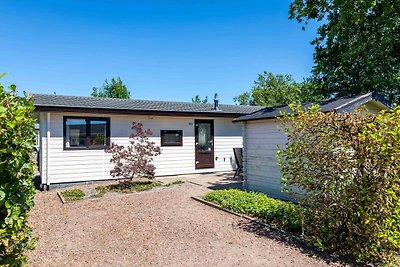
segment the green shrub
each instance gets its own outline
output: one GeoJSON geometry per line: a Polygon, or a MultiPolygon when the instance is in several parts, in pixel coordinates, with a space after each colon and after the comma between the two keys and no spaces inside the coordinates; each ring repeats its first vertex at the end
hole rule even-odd
{"type": "Polygon", "coordinates": [[[183,182],[185,181],[177,180],[176,181],[170,182],[163,185],[163,186],[168,187],[173,185],[177,185],[185,183],[183,182]]]}
{"type": "Polygon", "coordinates": [[[102,197],[106,194],[107,190],[106,186],[98,186],[96,187],[95,188],[95,192],[94,196],[97,197],[102,197]]]}
{"type": "Polygon", "coordinates": [[[70,189],[68,190],[64,190],[66,191],[61,192],[62,196],[68,201],[74,201],[84,199],[82,198],[86,195],[85,194],[82,190],[78,189],[70,189]]]}
{"type": "Polygon", "coordinates": [[[150,181],[138,182],[126,180],[115,184],[111,184],[106,186],[107,191],[111,191],[118,192],[127,193],[150,190],[155,187],[161,186],[162,184],[161,182],[157,181],[150,181]]]}
{"type": "Polygon", "coordinates": [[[375,116],[362,109],[352,113],[323,113],[313,108],[307,111],[295,109],[297,115],[285,117],[282,121],[286,124],[289,141],[285,149],[278,153],[286,190],[295,196],[304,208],[304,224],[306,237],[320,248],[348,255],[360,262],[369,263],[385,262],[389,263],[399,251],[400,245],[400,106],[393,110],[385,111],[375,116]]]}
{"type": "Polygon", "coordinates": [[[35,240],[31,235],[31,229],[27,221],[28,213],[34,205],[35,188],[33,182],[34,173],[33,152],[35,136],[33,113],[34,108],[32,98],[24,94],[23,97],[18,96],[15,85],[11,85],[7,91],[0,83],[0,266],[18,266],[23,264],[26,260],[23,255],[24,249],[33,247],[35,240]]]}
{"type": "Polygon", "coordinates": [[[240,191],[235,189],[231,189],[227,190],[215,190],[210,192],[203,197],[204,200],[209,201],[236,212],[250,215],[258,218],[267,223],[296,234],[300,233],[301,229],[301,224],[298,206],[295,204],[271,198],[261,193],[240,191]]]}
{"type": "Polygon", "coordinates": [[[127,193],[150,190],[155,187],[163,186],[168,187],[184,183],[183,181],[179,180],[164,184],[162,182],[156,181],[145,181],[141,182],[135,181],[125,180],[116,184],[112,184],[105,186],[97,186],[95,189],[96,193],[93,195],[96,197],[101,197],[105,195],[107,191],[109,191],[127,193]]]}

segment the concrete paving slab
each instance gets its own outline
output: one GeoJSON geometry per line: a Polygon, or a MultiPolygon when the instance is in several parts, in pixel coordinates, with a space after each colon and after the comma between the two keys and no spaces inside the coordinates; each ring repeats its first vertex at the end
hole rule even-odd
{"type": "Polygon", "coordinates": [[[194,174],[190,174],[171,176],[165,176],[155,178],[163,182],[170,182],[178,180],[186,181],[215,190],[224,189],[243,189],[243,184],[242,177],[233,178],[235,172],[213,172],[215,173],[194,174]]]}

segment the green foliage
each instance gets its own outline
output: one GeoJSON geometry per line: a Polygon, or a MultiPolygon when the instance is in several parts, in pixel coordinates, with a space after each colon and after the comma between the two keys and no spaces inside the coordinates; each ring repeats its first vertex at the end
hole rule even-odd
{"type": "Polygon", "coordinates": [[[231,189],[227,190],[215,190],[210,192],[203,197],[204,200],[212,202],[238,213],[242,213],[257,217],[265,222],[288,231],[299,234],[301,230],[301,223],[298,205],[288,202],[271,198],[261,193],[240,191],[235,189],[231,189]]]}
{"type": "Polygon", "coordinates": [[[96,88],[98,87],[93,87],[91,95],[94,97],[101,97],[114,98],[129,99],[130,97],[130,93],[126,86],[123,84],[122,80],[118,77],[117,79],[113,78],[112,77],[111,82],[110,84],[106,78],[105,82],[102,87],[96,88]]]}
{"type": "Polygon", "coordinates": [[[283,105],[287,105],[293,103],[299,103],[316,101],[322,99],[321,95],[316,94],[316,85],[309,80],[306,80],[301,83],[296,82],[291,75],[280,75],[282,74],[275,75],[270,72],[264,72],[263,74],[259,74],[258,78],[255,82],[251,92],[246,92],[234,98],[235,101],[241,105],[253,105],[270,107],[283,105]]]}
{"type": "Polygon", "coordinates": [[[175,185],[183,184],[185,182],[181,180],[177,180],[169,183],[167,183],[162,186],[169,187],[175,185]]]}
{"type": "Polygon", "coordinates": [[[18,266],[23,264],[27,261],[23,255],[24,249],[33,247],[35,240],[31,235],[31,229],[27,221],[28,213],[34,205],[35,188],[33,183],[34,171],[34,165],[33,154],[35,135],[33,113],[34,108],[32,98],[26,94],[22,97],[18,96],[15,84],[11,85],[7,91],[0,83],[0,266],[18,266]]]}
{"type": "Polygon", "coordinates": [[[208,103],[208,98],[207,96],[203,99],[205,100],[201,100],[200,96],[198,95],[197,95],[193,98],[192,99],[192,103],[208,103]]]}
{"type": "Polygon", "coordinates": [[[107,189],[106,186],[99,186],[95,187],[95,192],[94,197],[102,197],[107,193],[107,189]]]}
{"type": "Polygon", "coordinates": [[[315,46],[314,57],[313,79],[320,85],[321,93],[326,97],[335,94],[342,96],[365,93],[372,91],[378,92],[390,100],[399,103],[400,97],[400,0],[362,0],[344,1],[322,0],[317,1],[307,0],[294,0],[290,7],[290,19],[296,19],[299,23],[312,21],[316,21],[319,25],[316,38],[311,42],[315,46]]]}
{"type": "Polygon", "coordinates": [[[294,107],[295,114],[283,117],[289,141],[285,149],[278,152],[280,165],[284,179],[285,189],[295,197],[304,209],[304,225],[306,237],[320,248],[349,255],[360,262],[390,262],[400,248],[400,107],[374,115],[361,108],[354,113],[319,113],[316,106],[305,112],[298,107],[294,107]]]}
{"type": "Polygon", "coordinates": [[[115,184],[111,184],[106,186],[98,186],[95,188],[96,192],[95,197],[100,197],[104,196],[107,192],[117,192],[128,193],[142,191],[146,191],[152,189],[152,188],[161,186],[168,187],[175,185],[178,185],[184,183],[183,181],[179,180],[164,184],[162,182],[156,181],[130,181],[124,180],[119,183],[115,184]]]}
{"type": "Polygon", "coordinates": [[[70,190],[66,190],[62,192],[61,193],[63,197],[64,197],[66,201],[71,201],[82,200],[85,195],[85,194],[82,190],[78,189],[68,189],[70,190]]]}
{"type": "Polygon", "coordinates": [[[117,192],[128,193],[142,191],[146,191],[151,189],[162,185],[162,183],[158,181],[146,181],[142,182],[132,181],[126,181],[126,180],[117,184],[113,184],[109,185],[106,186],[107,191],[112,191],[117,192]]]}

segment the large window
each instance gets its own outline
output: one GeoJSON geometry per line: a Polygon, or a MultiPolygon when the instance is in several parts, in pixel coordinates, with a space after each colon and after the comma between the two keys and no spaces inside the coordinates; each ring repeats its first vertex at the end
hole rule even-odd
{"type": "Polygon", "coordinates": [[[183,142],[183,131],[181,130],[161,130],[161,146],[182,146],[183,142]]]}
{"type": "Polygon", "coordinates": [[[64,149],[103,149],[110,144],[110,118],[83,117],[64,117],[64,149]]]}

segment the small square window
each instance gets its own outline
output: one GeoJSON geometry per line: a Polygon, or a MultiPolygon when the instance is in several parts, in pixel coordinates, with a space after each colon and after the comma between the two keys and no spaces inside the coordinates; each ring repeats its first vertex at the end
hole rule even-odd
{"type": "Polygon", "coordinates": [[[183,131],[181,130],[161,130],[161,146],[182,146],[183,144],[183,131]]]}

